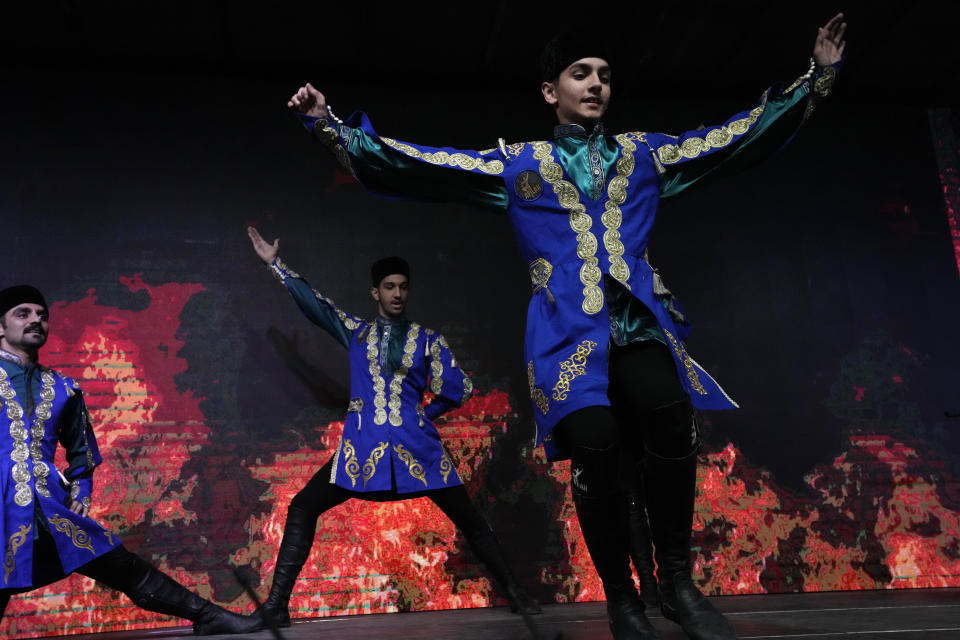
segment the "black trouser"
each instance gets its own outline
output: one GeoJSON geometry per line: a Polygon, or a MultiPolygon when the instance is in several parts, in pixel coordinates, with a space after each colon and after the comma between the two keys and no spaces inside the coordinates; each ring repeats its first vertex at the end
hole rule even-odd
{"type": "MultiPolygon", "coordinates": [[[[578,519],[598,574],[607,589],[631,579],[627,555],[625,499],[620,482],[622,449],[639,461],[649,454],[666,459],[679,459],[691,455],[699,445],[699,438],[690,401],[679,381],[675,364],[666,346],[656,341],[646,341],[622,347],[610,347],[608,395],[612,406],[590,406],[572,413],[559,422],[555,431],[559,443],[571,453],[571,487],[578,513],[578,519]]],[[[647,494],[647,501],[654,501],[658,497],[647,494]]]]}
{"type": "Polygon", "coordinates": [[[430,490],[409,494],[400,494],[394,490],[370,492],[352,492],[330,482],[332,463],[332,458],[316,473],[307,484],[291,501],[288,510],[298,510],[304,513],[307,520],[314,523],[321,514],[351,498],[374,501],[399,500],[424,496],[434,502],[462,533],[473,551],[502,587],[512,583],[513,579],[499,551],[499,546],[488,523],[471,501],[463,485],[430,490]]]}
{"type": "MultiPolygon", "coordinates": [[[[76,569],[75,573],[89,577],[109,587],[132,597],[136,587],[144,581],[152,567],[138,556],[129,551],[121,545],[76,569]]],[[[41,586],[50,582],[50,575],[59,576],[63,574],[55,544],[50,534],[44,528],[39,528],[39,534],[34,543],[33,563],[34,569],[34,583],[41,586]]],[[[11,596],[17,593],[23,593],[37,587],[23,589],[0,589],[0,619],[11,596]]]]}

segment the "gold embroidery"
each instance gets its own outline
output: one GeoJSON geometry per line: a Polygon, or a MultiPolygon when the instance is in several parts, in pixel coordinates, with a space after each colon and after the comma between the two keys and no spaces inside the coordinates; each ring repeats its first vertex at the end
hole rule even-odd
{"type": "Polygon", "coordinates": [[[706,395],[707,393],[701,383],[696,369],[684,346],[675,339],[671,332],[664,328],[661,329],[670,342],[674,350],[686,369],[688,379],[693,389],[701,395],[706,395]]]}
{"type": "Polygon", "coordinates": [[[570,381],[577,377],[586,373],[585,366],[589,355],[597,346],[596,342],[589,340],[583,340],[569,359],[560,363],[560,370],[558,382],[554,385],[552,397],[558,401],[566,400],[570,386],[570,381]]]}
{"type": "Polygon", "coordinates": [[[828,66],[823,69],[822,75],[818,78],[814,84],[814,91],[819,97],[823,98],[828,96],[836,79],[837,74],[835,68],[831,66],[828,66]]]}
{"type": "Polygon", "coordinates": [[[388,419],[386,408],[390,408],[389,419],[391,426],[399,427],[402,423],[402,418],[400,414],[402,385],[404,379],[413,363],[413,356],[417,349],[416,344],[421,327],[415,323],[411,323],[408,329],[400,365],[394,373],[389,386],[391,394],[389,403],[385,397],[386,383],[381,374],[382,370],[378,360],[379,353],[378,344],[378,332],[375,324],[371,322],[366,339],[369,368],[369,372],[373,381],[375,414],[373,422],[377,425],[383,425],[388,419]]]}
{"type": "Polygon", "coordinates": [[[400,460],[406,464],[412,477],[421,481],[427,486],[427,483],[422,465],[415,459],[409,451],[404,448],[402,444],[398,444],[393,447],[400,460]]]}
{"type": "Polygon", "coordinates": [[[19,506],[28,506],[33,501],[33,492],[30,487],[31,473],[26,461],[29,457],[33,464],[34,488],[38,494],[44,497],[51,497],[46,483],[51,470],[43,460],[42,444],[45,434],[45,422],[51,418],[52,403],[56,396],[55,387],[56,381],[50,371],[44,369],[41,373],[42,387],[40,391],[41,402],[36,407],[33,421],[28,432],[24,420],[24,410],[16,399],[16,394],[9,382],[7,372],[0,367],[0,396],[3,400],[7,416],[10,420],[9,432],[14,444],[9,457],[14,461],[12,476],[16,484],[15,489],[14,502],[19,506]],[[28,439],[32,440],[28,445],[28,439]]]}
{"type": "Polygon", "coordinates": [[[344,439],[342,445],[342,452],[346,459],[344,468],[345,472],[351,480],[351,486],[355,486],[356,480],[360,474],[360,467],[354,447],[349,439],[344,439]]]}
{"type": "Polygon", "coordinates": [[[4,560],[5,575],[4,580],[5,584],[8,582],[9,576],[16,568],[15,557],[18,550],[27,539],[27,535],[32,529],[32,525],[20,525],[19,529],[11,535],[8,541],[7,549],[4,560]]]}
{"type": "Polygon", "coordinates": [[[94,554],[96,553],[91,544],[89,535],[71,521],[56,515],[46,519],[55,527],[57,531],[65,534],[69,536],[74,546],[80,549],[85,549],[94,554]]]}
{"type": "Polygon", "coordinates": [[[354,171],[351,165],[348,153],[344,147],[339,143],[337,131],[331,127],[326,119],[319,119],[313,124],[315,134],[321,141],[326,146],[330,149],[343,169],[354,176],[354,171]]]}
{"type": "Polygon", "coordinates": [[[536,386],[533,361],[528,361],[527,374],[528,382],[532,399],[537,408],[545,415],[549,412],[549,401],[542,389],[536,386]]]}
{"type": "Polygon", "coordinates": [[[533,158],[540,161],[539,170],[544,180],[551,184],[561,206],[569,211],[569,223],[572,229],[577,235],[577,255],[583,262],[580,271],[580,280],[584,286],[582,308],[586,314],[593,315],[599,312],[603,305],[603,292],[598,285],[602,276],[595,253],[598,245],[596,237],[590,232],[592,220],[586,212],[584,205],[580,203],[578,191],[572,183],[562,179],[562,167],[554,161],[552,154],[552,145],[546,142],[531,142],[534,149],[533,158]]]}
{"type": "Polygon", "coordinates": [[[635,166],[634,153],[637,147],[633,140],[639,140],[645,143],[645,134],[620,134],[616,138],[622,149],[621,156],[616,165],[617,175],[611,179],[608,189],[608,199],[605,205],[605,210],[601,217],[601,221],[607,229],[603,235],[604,245],[609,254],[608,259],[610,263],[609,274],[629,288],[630,269],[622,257],[625,250],[624,246],[620,239],[619,228],[622,222],[622,213],[620,207],[626,200],[626,190],[629,184],[628,178],[632,175],[635,166]]]}
{"type": "Polygon", "coordinates": [[[435,339],[430,347],[431,363],[431,390],[434,394],[439,395],[442,389],[443,383],[442,374],[443,376],[443,365],[441,359],[442,354],[441,351],[440,339],[435,339]]]}
{"type": "Polygon", "coordinates": [[[361,324],[349,316],[334,303],[334,301],[324,296],[314,289],[313,292],[318,300],[330,306],[335,312],[340,320],[348,330],[353,331],[357,329],[361,324]]]}
{"type": "Polygon", "coordinates": [[[382,458],[386,449],[390,443],[386,442],[380,442],[378,446],[372,450],[368,458],[363,467],[363,483],[365,488],[369,479],[375,475],[377,464],[382,458]]]}
{"type": "Polygon", "coordinates": [[[381,135],[381,140],[389,146],[409,156],[437,165],[447,165],[469,170],[478,169],[487,174],[502,174],[504,167],[503,163],[497,159],[486,162],[481,158],[475,158],[463,153],[456,153],[452,154],[442,151],[424,153],[412,146],[381,135]]]}
{"type": "Polygon", "coordinates": [[[443,478],[444,484],[448,484],[448,477],[452,469],[452,462],[447,451],[446,452],[445,447],[442,451],[442,454],[440,462],[440,472],[443,478]]]}
{"type": "Polygon", "coordinates": [[[703,138],[694,136],[685,139],[680,145],[668,144],[662,146],[657,149],[657,155],[661,163],[665,165],[677,163],[685,158],[694,158],[711,149],[723,147],[732,142],[733,136],[745,134],[758,119],[764,110],[766,102],[765,94],[762,103],[749,112],[748,116],[731,122],[726,125],[715,128],[707,132],[703,138]]]}
{"type": "Polygon", "coordinates": [[[529,270],[533,295],[542,290],[546,291],[548,298],[551,302],[556,303],[553,295],[548,286],[549,280],[552,274],[553,268],[553,264],[541,257],[530,263],[529,270]]]}
{"type": "Polygon", "coordinates": [[[288,267],[278,256],[268,268],[274,276],[282,282],[285,277],[297,278],[301,278],[301,275],[288,267]]]}
{"type": "Polygon", "coordinates": [[[106,537],[110,546],[115,546],[116,543],[112,534],[109,530],[104,530],[103,532],[105,537],[106,537]]]}

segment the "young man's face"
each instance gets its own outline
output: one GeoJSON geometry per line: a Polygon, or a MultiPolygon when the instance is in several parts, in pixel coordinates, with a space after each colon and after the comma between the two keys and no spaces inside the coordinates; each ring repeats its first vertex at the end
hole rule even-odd
{"type": "Polygon", "coordinates": [[[381,316],[388,317],[398,317],[404,314],[408,293],[408,278],[400,274],[394,274],[383,278],[378,286],[371,288],[371,295],[378,303],[378,311],[381,316]]]}
{"type": "Polygon", "coordinates": [[[587,125],[595,123],[605,114],[610,98],[610,83],[611,73],[609,65],[603,58],[589,57],[578,60],[562,71],[555,82],[544,82],[541,87],[545,101],[554,107],[559,124],[573,123],[587,125]]]}
{"type": "Polygon", "coordinates": [[[47,339],[49,328],[47,308],[33,303],[23,303],[9,310],[0,320],[0,348],[16,353],[23,352],[29,353],[35,352],[44,345],[47,339]]]}

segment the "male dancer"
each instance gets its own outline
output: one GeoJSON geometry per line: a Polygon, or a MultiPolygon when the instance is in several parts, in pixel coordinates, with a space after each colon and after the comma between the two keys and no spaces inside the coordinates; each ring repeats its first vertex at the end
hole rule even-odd
{"type": "Polygon", "coordinates": [[[675,195],[718,171],[740,168],[784,145],[832,88],[845,45],[843,16],[839,13],[818,31],[809,71],[786,89],[770,88],[753,109],[738,114],[723,124],[675,136],[637,131],[606,136],[601,120],[610,99],[611,71],[606,43],[590,35],[571,35],[554,39],[543,52],[541,93],[558,118],[552,142],[504,143],[484,152],[428,147],[379,136],[363,112],[341,121],[331,114],[323,95],[308,83],[288,100],[304,124],[367,189],[380,195],[459,200],[508,213],[529,268],[534,293],[528,309],[525,347],[528,377],[537,427],[536,442],[543,443],[549,460],[572,458],[571,487],[583,535],[605,590],[611,629],[616,639],[657,638],[630,578],[623,514],[624,499],[616,483],[620,448],[625,448],[643,462],[644,492],[654,545],[663,615],[679,623],[691,639],[737,638],[730,624],[697,590],[691,579],[690,546],[700,432],[692,409],[732,409],[737,406],[684,348],[689,326],[678,304],[645,258],[659,198],[675,195]]]}
{"type": "Polygon", "coordinates": [[[350,351],[351,398],[340,444],[334,454],[290,502],[270,593],[262,608],[252,615],[247,632],[273,624],[290,626],[288,603],[297,577],[309,555],[315,535],[318,516],[351,498],[380,501],[428,496],[463,533],[471,548],[503,589],[513,611],[540,614],[539,606],[516,584],[488,523],[472,504],[432,421],[472,397],[473,384],[458,366],[443,336],[408,319],[405,314],[409,282],[409,266],[402,258],[392,257],[376,261],[371,268],[371,295],[377,304],[377,317],[371,322],[346,313],[319,293],[278,258],[279,241],[268,244],[253,226],[247,229],[255,251],[274,275],[283,283],[304,315],[350,351]],[[435,396],[428,405],[422,406],[423,393],[429,389],[435,396]]]}
{"type": "Polygon", "coordinates": [[[102,461],[80,389],[75,382],[40,364],[37,356],[48,338],[49,311],[42,293],[32,286],[18,285],[0,291],[0,399],[4,410],[0,418],[0,484],[3,496],[0,524],[3,548],[3,580],[0,584],[0,618],[11,596],[44,586],[76,572],[126,594],[136,605],[144,609],[192,620],[194,635],[233,633],[247,623],[245,618],[225,610],[196,595],[125,548],[117,537],[89,517],[94,469],[102,461]],[[65,447],[68,469],[60,476],[53,460],[58,441],[65,447]]]}

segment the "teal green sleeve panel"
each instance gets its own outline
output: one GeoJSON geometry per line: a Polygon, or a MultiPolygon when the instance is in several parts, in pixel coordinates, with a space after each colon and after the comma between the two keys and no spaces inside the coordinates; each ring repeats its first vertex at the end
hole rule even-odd
{"type": "Polygon", "coordinates": [[[344,312],[331,301],[312,288],[308,282],[277,258],[271,266],[271,270],[278,279],[283,283],[301,311],[310,321],[324,329],[345,348],[349,348],[350,340],[354,330],[363,324],[362,320],[344,312]]]}
{"type": "Polygon", "coordinates": [[[504,168],[503,158],[498,148],[482,152],[424,146],[379,136],[364,113],[356,112],[343,123],[331,123],[323,119],[316,120],[311,127],[314,135],[333,152],[337,160],[361,182],[367,190],[382,196],[429,201],[468,203],[504,213],[508,205],[508,195],[502,176],[504,168]]]}
{"type": "Polygon", "coordinates": [[[679,136],[669,136],[662,134],[647,134],[647,139],[661,175],[660,193],[662,198],[677,195],[705,178],[739,171],[764,160],[786,145],[812,113],[817,103],[828,95],[837,75],[838,65],[817,69],[812,75],[802,77],[784,92],[776,87],[767,90],[753,109],[739,113],[720,126],[691,131],[679,136]]]}

